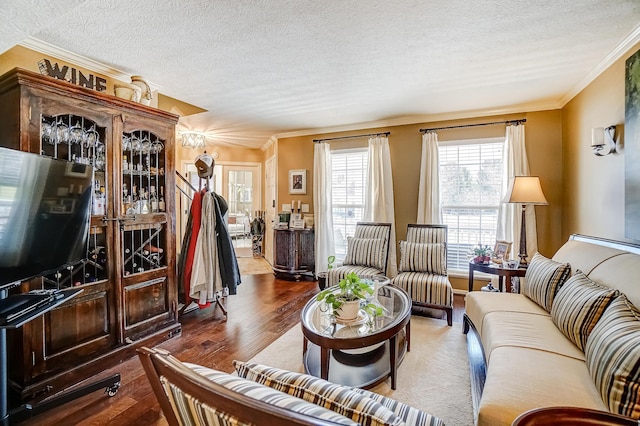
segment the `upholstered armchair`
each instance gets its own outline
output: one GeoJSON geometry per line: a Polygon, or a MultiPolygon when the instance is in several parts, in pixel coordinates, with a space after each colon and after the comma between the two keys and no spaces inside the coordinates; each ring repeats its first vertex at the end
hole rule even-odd
{"type": "Polygon", "coordinates": [[[393,278],[392,283],[406,291],[413,301],[413,306],[440,309],[446,312],[448,325],[452,326],[453,300],[453,290],[447,275],[447,225],[408,224],[406,241],[400,241],[400,262],[398,275],[393,278]]]}
{"type": "Polygon", "coordinates": [[[347,253],[343,262],[342,266],[330,269],[327,274],[327,286],[334,286],[349,273],[354,272],[360,277],[385,276],[387,268],[390,235],[391,231],[391,223],[385,223],[357,222],[354,236],[347,241],[347,253]]]}

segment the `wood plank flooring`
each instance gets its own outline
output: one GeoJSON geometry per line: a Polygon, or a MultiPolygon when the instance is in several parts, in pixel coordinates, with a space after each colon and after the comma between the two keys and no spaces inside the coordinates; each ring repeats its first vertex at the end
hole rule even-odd
{"type": "MultiPolygon", "coordinates": [[[[210,308],[190,312],[181,317],[182,335],[166,341],[159,346],[169,351],[179,359],[199,364],[222,371],[231,372],[233,359],[247,360],[253,357],[299,321],[299,316],[303,306],[318,290],[317,281],[289,281],[275,278],[272,274],[245,275],[236,295],[228,297],[227,304],[229,315],[226,320],[219,309],[210,308]]],[[[100,390],[25,421],[21,425],[134,425],[139,426],[167,424],[155,399],[138,358],[134,357],[106,371],[95,379],[118,373],[122,376],[121,386],[115,397],[109,398],[100,390]]],[[[463,296],[455,295],[453,322],[461,322],[464,309],[463,296]]],[[[427,315],[441,317],[441,311],[427,311],[427,315]]],[[[301,353],[302,348],[291,348],[301,353]]]]}

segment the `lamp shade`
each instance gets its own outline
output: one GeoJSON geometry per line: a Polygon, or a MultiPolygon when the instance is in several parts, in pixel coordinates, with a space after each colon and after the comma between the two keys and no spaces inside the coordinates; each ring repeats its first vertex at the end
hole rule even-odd
{"type": "Polygon", "coordinates": [[[517,176],[511,178],[509,184],[507,192],[503,202],[508,203],[516,203],[540,205],[547,205],[548,203],[542,191],[540,183],[539,177],[535,176],[517,176]]]}

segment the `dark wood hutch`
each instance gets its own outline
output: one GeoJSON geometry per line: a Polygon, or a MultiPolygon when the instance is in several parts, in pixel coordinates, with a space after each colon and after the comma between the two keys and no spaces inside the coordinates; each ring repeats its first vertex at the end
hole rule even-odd
{"type": "Polygon", "coordinates": [[[177,296],[174,188],[175,182],[174,147],[176,115],[21,69],[15,69],[0,77],[0,145],[11,148],[94,165],[94,195],[89,247],[86,259],[53,274],[22,283],[12,291],[20,292],[42,288],[80,288],[84,291],[77,297],[8,334],[9,387],[16,391],[22,401],[43,399],[85,379],[99,376],[101,372],[134,355],[140,346],[153,346],[180,333],[177,296]]]}

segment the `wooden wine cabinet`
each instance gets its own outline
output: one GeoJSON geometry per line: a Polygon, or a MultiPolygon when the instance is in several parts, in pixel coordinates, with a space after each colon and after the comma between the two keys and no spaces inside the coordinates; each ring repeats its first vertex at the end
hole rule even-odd
{"type": "Polygon", "coordinates": [[[176,276],[175,208],[173,198],[175,181],[174,150],[176,115],[24,70],[14,69],[0,78],[0,145],[69,161],[69,172],[74,173],[74,163],[92,164],[94,172],[94,194],[89,247],[85,260],[44,277],[23,283],[17,290],[22,291],[39,288],[83,288],[83,293],[13,332],[8,335],[10,387],[18,393],[22,401],[42,399],[80,381],[93,377],[135,354],[135,349],[143,345],[152,346],[179,333],[176,276]]]}

